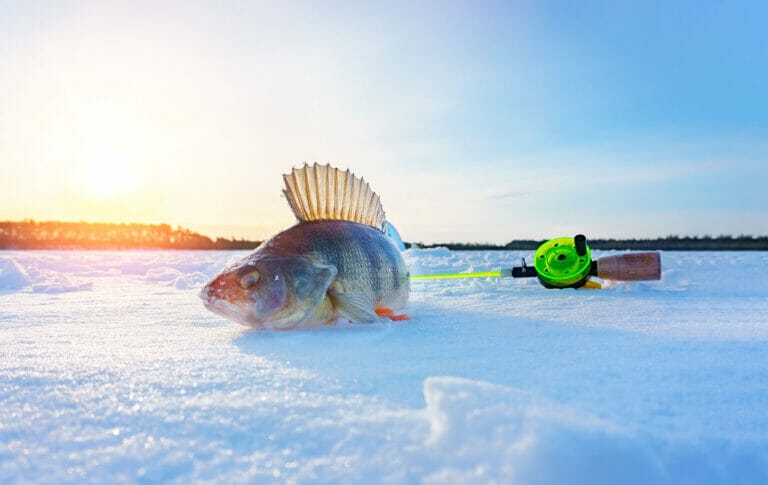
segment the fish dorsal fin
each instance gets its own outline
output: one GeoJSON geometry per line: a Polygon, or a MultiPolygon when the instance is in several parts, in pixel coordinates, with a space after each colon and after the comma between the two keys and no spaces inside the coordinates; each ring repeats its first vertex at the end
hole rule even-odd
{"type": "Polygon", "coordinates": [[[378,195],[374,193],[364,179],[357,177],[348,170],[342,171],[329,165],[320,165],[316,163],[312,165],[306,164],[300,168],[294,168],[291,173],[283,175],[285,186],[284,193],[297,219],[302,222],[324,220],[346,220],[371,226],[382,231],[386,218],[378,195]]]}

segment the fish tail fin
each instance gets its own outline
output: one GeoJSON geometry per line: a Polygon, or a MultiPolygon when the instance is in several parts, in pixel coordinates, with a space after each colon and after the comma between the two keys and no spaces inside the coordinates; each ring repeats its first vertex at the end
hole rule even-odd
{"type": "Polygon", "coordinates": [[[294,168],[291,173],[283,175],[285,186],[284,193],[292,210],[299,221],[334,220],[345,220],[368,225],[383,231],[385,220],[385,215],[378,195],[373,192],[365,180],[354,175],[348,170],[342,171],[329,165],[320,165],[316,163],[312,165],[306,164],[300,168],[294,168]]]}
{"type": "Polygon", "coordinates": [[[404,313],[402,314],[396,314],[393,309],[384,307],[375,307],[375,313],[380,317],[388,318],[393,321],[401,321],[410,320],[410,316],[404,313]]]}

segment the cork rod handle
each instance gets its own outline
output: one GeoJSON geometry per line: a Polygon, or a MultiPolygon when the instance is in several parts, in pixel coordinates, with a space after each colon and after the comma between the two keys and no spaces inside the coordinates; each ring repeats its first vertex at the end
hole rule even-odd
{"type": "Polygon", "coordinates": [[[661,280],[661,260],[659,252],[641,252],[639,253],[630,253],[619,255],[602,257],[597,259],[597,276],[608,280],[633,281],[661,280]]]}

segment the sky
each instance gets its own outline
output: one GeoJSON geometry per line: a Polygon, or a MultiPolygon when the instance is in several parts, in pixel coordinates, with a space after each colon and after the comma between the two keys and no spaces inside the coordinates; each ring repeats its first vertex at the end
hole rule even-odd
{"type": "Polygon", "coordinates": [[[670,235],[768,234],[768,61],[765,31],[768,2],[697,1],[313,2],[168,2],[0,1],[0,221],[20,219],[160,223],[184,226],[211,236],[265,238],[295,223],[282,193],[281,175],[306,162],[330,163],[364,177],[381,197],[387,216],[407,241],[507,242],[513,239],[543,239],[582,232],[590,237],[654,237],[670,235]]]}

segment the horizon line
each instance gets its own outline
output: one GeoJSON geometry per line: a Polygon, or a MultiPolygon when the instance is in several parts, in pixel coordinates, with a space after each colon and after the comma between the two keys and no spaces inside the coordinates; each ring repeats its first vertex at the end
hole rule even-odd
{"type": "MultiPolygon", "coordinates": [[[[74,220],[37,220],[33,218],[27,218],[20,220],[0,220],[0,224],[43,223],[76,224],[107,225],[167,226],[181,230],[186,230],[213,240],[220,239],[235,241],[246,241],[261,242],[270,238],[259,238],[255,239],[220,236],[216,236],[191,230],[188,226],[166,222],[151,223],[147,222],[125,222],[74,220]]],[[[768,234],[732,234],[722,233],[717,235],[705,234],[696,234],[692,235],[670,234],[654,236],[634,237],[604,237],[588,236],[588,240],[619,241],[648,241],[677,238],[678,239],[755,239],[768,238],[768,234]]],[[[505,245],[486,241],[463,242],[443,240],[436,242],[413,241],[408,243],[427,246],[431,246],[443,244],[464,245],[504,246],[505,245]]],[[[545,241],[552,238],[517,238],[509,239],[507,243],[518,242],[545,241]]],[[[210,226],[216,226],[216,224],[200,224],[210,226]]],[[[220,226],[233,226],[228,223],[220,226]]],[[[281,232],[277,230],[274,234],[281,232]]]]}

